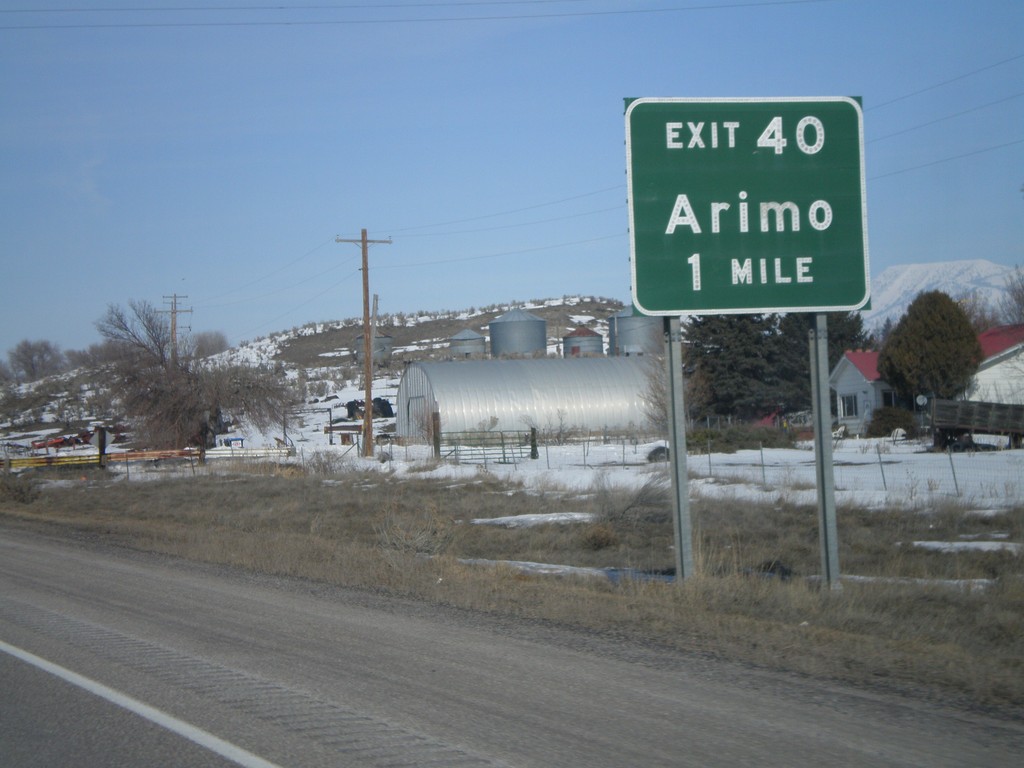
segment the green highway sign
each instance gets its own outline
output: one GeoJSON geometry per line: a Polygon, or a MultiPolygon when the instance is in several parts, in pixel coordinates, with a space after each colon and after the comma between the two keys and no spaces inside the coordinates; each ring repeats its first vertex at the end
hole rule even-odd
{"type": "Polygon", "coordinates": [[[641,98],[627,101],[625,116],[633,303],[642,314],[655,315],[849,311],[865,307],[869,299],[869,278],[862,110],[857,99],[842,97],[816,98],[641,98]]]}

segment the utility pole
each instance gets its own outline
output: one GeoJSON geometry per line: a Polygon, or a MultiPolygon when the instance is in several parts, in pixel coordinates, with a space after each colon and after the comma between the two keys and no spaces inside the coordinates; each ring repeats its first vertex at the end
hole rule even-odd
{"type": "Polygon", "coordinates": [[[170,296],[165,296],[162,298],[171,302],[171,310],[162,310],[161,312],[169,313],[171,317],[170,325],[171,341],[171,349],[170,351],[172,367],[177,368],[178,345],[177,340],[177,315],[180,313],[191,313],[192,309],[184,310],[178,309],[178,300],[189,298],[186,296],[180,296],[175,293],[170,296]]]}
{"type": "Polygon", "coordinates": [[[361,245],[362,257],[362,281],[363,311],[364,385],[363,448],[363,457],[373,457],[372,406],[372,378],[373,374],[372,347],[369,295],[368,264],[368,245],[373,244],[391,244],[391,239],[381,240],[370,240],[367,236],[367,231],[364,227],[361,231],[361,238],[357,240],[336,237],[336,242],[355,243],[361,245]]]}

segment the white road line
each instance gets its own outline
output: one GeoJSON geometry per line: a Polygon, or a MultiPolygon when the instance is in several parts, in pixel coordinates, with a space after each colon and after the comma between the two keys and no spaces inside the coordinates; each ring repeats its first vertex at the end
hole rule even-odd
{"type": "Polygon", "coordinates": [[[19,648],[0,641],[0,651],[38,668],[144,718],[197,744],[245,768],[281,768],[279,766],[190,724],[113,689],[19,648]]]}

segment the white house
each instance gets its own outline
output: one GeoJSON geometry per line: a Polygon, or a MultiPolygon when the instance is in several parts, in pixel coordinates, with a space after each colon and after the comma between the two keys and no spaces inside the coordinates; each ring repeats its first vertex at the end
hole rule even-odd
{"type": "Polygon", "coordinates": [[[838,424],[845,427],[848,435],[864,435],[876,408],[890,407],[895,404],[895,395],[891,387],[880,378],[877,367],[879,352],[867,350],[847,350],[829,376],[830,387],[836,392],[838,424]]]}
{"type": "MultiPolygon", "coordinates": [[[[982,349],[983,359],[964,396],[966,400],[1006,404],[1024,404],[1024,325],[997,326],[979,335],[978,339],[982,349]]],[[[830,374],[829,382],[837,397],[837,417],[840,425],[845,425],[848,434],[857,435],[865,434],[875,408],[894,406],[896,399],[892,388],[880,378],[877,367],[879,352],[863,350],[848,350],[830,374]]]]}
{"type": "Polygon", "coordinates": [[[1008,404],[1024,404],[1024,325],[1008,325],[995,327],[984,332],[978,338],[983,354],[983,360],[965,395],[968,400],[1008,404]]]}

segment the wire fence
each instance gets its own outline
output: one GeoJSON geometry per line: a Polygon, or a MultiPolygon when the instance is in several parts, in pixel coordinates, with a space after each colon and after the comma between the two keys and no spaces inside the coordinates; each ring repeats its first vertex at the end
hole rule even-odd
{"type": "MultiPolygon", "coordinates": [[[[879,440],[839,440],[833,447],[833,476],[838,502],[882,506],[916,506],[944,500],[955,500],[981,508],[1013,506],[1024,503],[1024,450],[1007,450],[983,443],[974,452],[932,451],[926,442],[879,440]]],[[[793,448],[758,448],[715,453],[709,445],[692,444],[687,457],[687,472],[697,492],[705,495],[742,493],[811,502],[815,499],[817,476],[813,444],[802,443],[793,448]]],[[[646,435],[622,436],[592,435],[566,443],[538,439],[534,458],[528,457],[529,435],[511,436],[506,433],[502,439],[506,446],[502,455],[449,447],[444,458],[464,464],[508,464],[513,471],[547,470],[551,471],[635,469],[644,466],[656,466],[670,458],[667,443],[646,435]],[[514,444],[520,447],[513,451],[507,447],[514,444]]]]}

